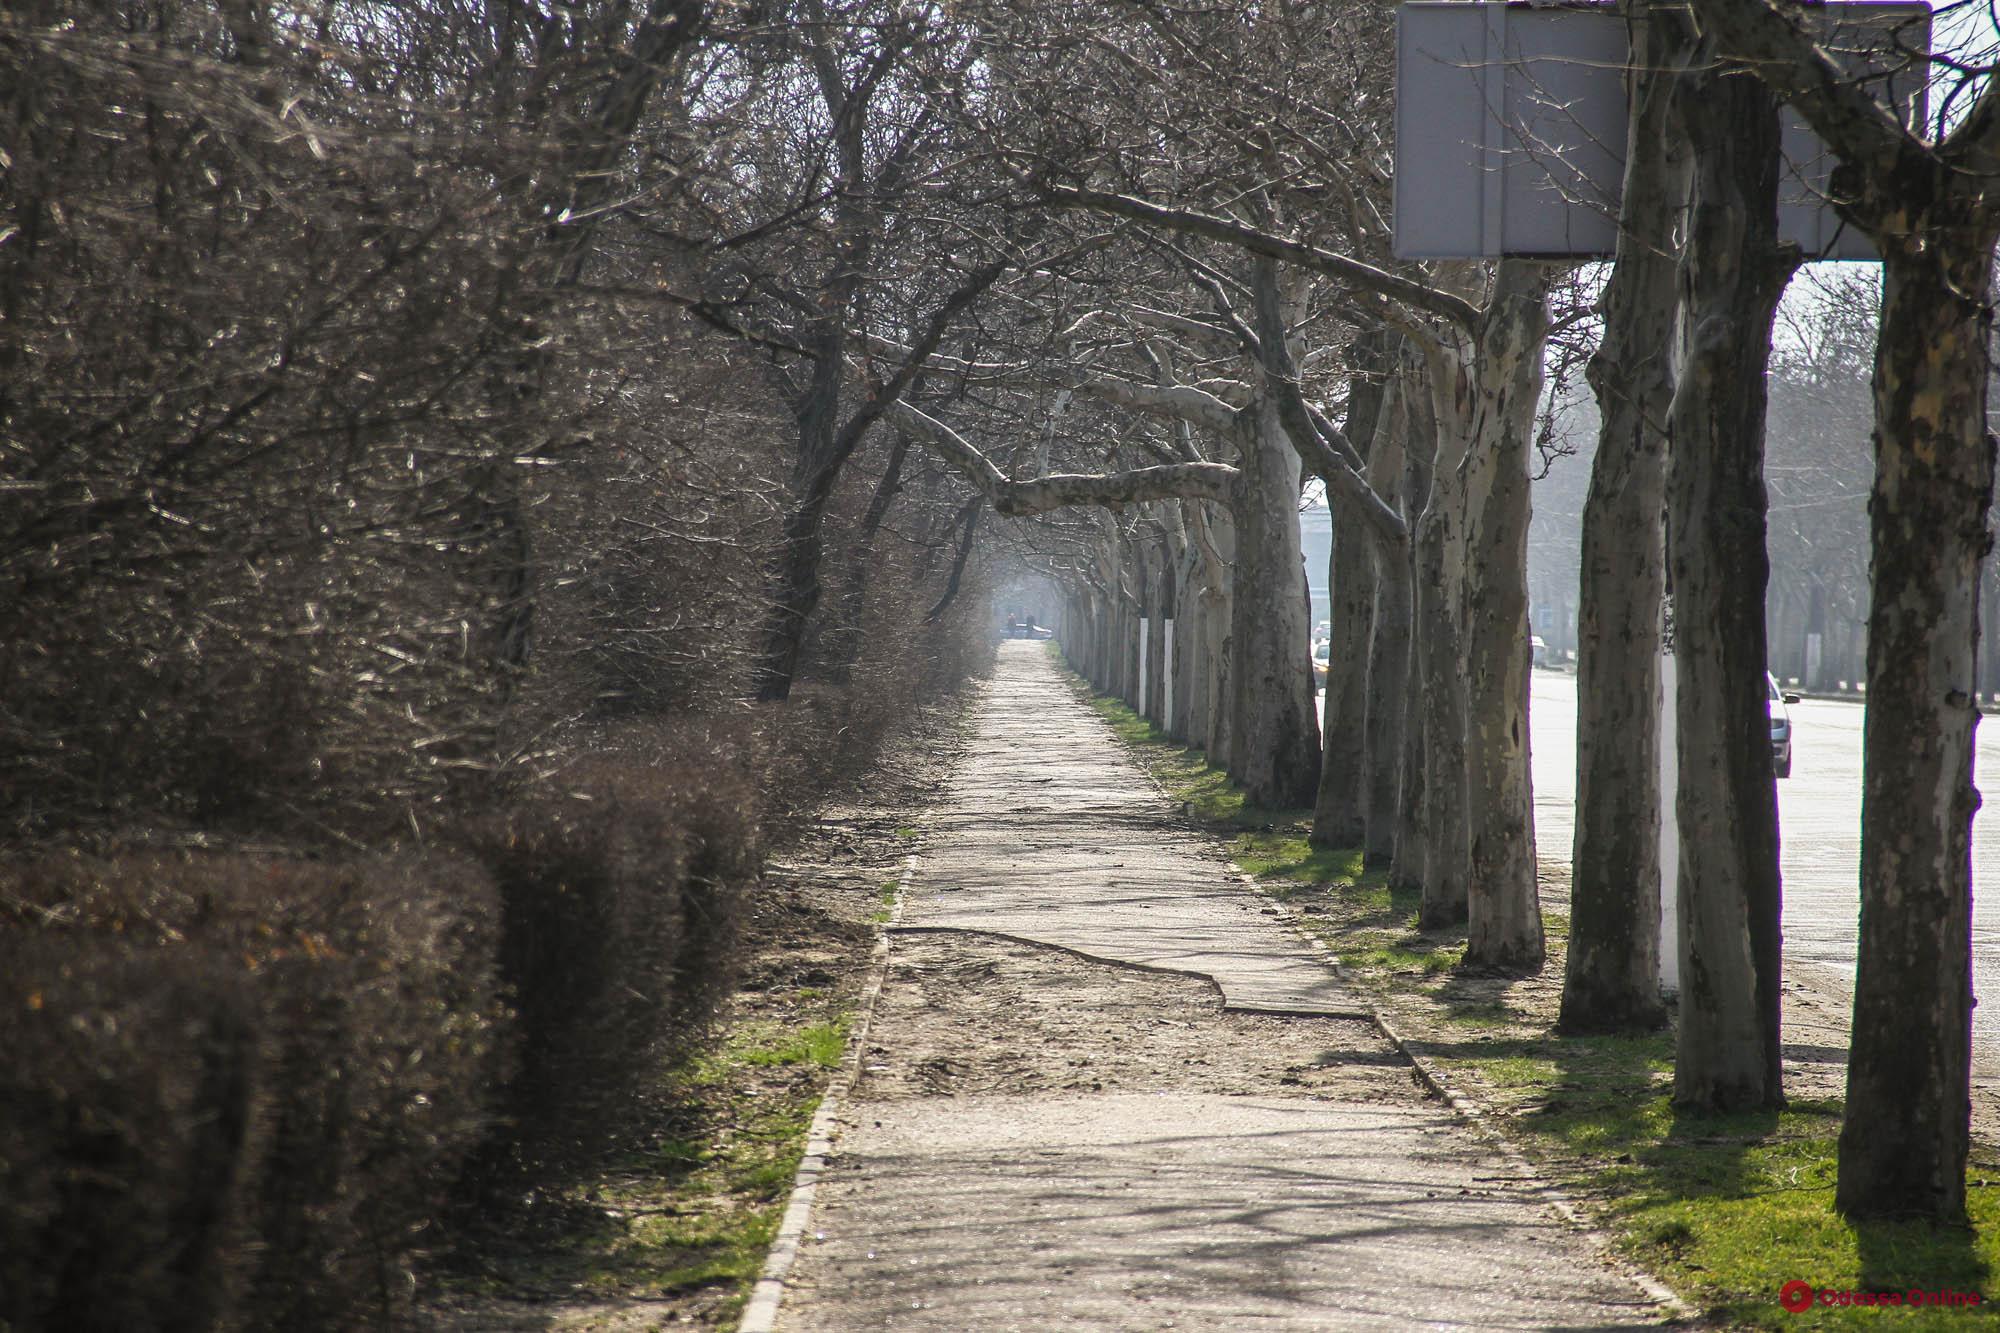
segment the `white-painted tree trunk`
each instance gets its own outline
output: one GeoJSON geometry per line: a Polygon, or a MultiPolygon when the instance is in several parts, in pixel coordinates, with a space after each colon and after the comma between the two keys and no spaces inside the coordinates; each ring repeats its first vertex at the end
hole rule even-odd
{"type": "Polygon", "coordinates": [[[1152,635],[1152,616],[1145,614],[1138,621],[1138,702],[1132,709],[1146,720],[1152,717],[1152,635]]]}
{"type": "Polygon", "coordinates": [[[1655,892],[1658,902],[1659,957],[1658,972],[1661,994],[1677,997],[1680,989],[1679,902],[1679,834],[1674,805],[1678,781],[1678,756],[1674,721],[1677,707],[1677,674],[1673,655],[1670,650],[1659,657],[1657,715],[1659,785],[1656,795],[1657,856],[1659,882],[1655,892]]]}

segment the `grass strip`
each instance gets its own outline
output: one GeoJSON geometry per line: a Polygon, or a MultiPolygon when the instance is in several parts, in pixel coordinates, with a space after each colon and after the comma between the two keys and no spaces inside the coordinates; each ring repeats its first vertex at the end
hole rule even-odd
{"type": "Polygon", "coordinates": [[[654,1130],[536,1209],[535,1224],[506,1250],[484,1256],[485,1279],[463,1272],[449,1275],[446,1286],[463,1294],[534,1300],[641,1299],[698,1295],[698,1324],[733,1328],[761,1270],[791,1192],[814,1113],[844,1050],[853,1003],[817,988],[800,987],[785,1021],[758,1020],[739,1023],[716,1049],[669,1072],[654,1130]]]}
{"type": "Polygon", "coordinates": [[[1416,1053],[1488,1110],[1512,1143],[1592,1214],[1625,1254],[1672,1286],[1711,1326],[1742,1329],[1963,1328],[2000,1324],[2000,1160],[1982,1147],[1968,1175],[1970,1226],[1955,1229],[1918,1222],[1848,1223],[1832,1207],[1841,1106],[1837,1099],[1797,1100],[1780,1112],[1727,1116],[1692,1116],[1671,1105],[1673,1036],[1563,1037],[1551,1030],[1568,920],[1549,914],[1550,960],[1539,978],[1495,978],[1462,971],[1463,931],[1418,931],[1416,894],[1391,890],[1378,872],[1362,872],[1359,853],[1310,847],[1310,812],[1255,810],[1227,775],[1116,700],[1101,696],[1065,665],[1065,676],[1195,823],[1227,840],[1239,866],[1271,896],[1291,904],[1341,959],[1353,984],[1395,1015],[1416,1053]],[[1811,1303],[1796,1314],[1780,1304],[1780,1292],[1791,1282],[1808,1283],[1811,1303]],[[1872,1293],[1897,1304],[1859,1304],[1872,1293]]]}

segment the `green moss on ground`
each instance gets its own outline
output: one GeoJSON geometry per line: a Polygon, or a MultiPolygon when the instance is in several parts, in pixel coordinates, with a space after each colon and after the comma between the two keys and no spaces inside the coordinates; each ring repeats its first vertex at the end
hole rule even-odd
{"type": "Polygon", "coordinates": [[[1671,1105],[1672,1036],[1629,1037],[1563,1038],[1546,1033],[1477,1048],[1434,1045],[1428,1052],[1455,1079],[1479,1080],[1504,1116],[1508,1133],[1595,1211],[1628,1255],[1674,1287],[1707,1318],[1729,1328],[1841,1329],[1886,1321],[1909,1328],[1941,1328],[2000,1322],[2000,1302],[1974,1309],[1814,1307],[1795,1315],[1777,1303],[1786,1282],[1805,1280],[1816,1290],[1986,1293],[2000,1266],[2000,1202],[1985,1180],[2000,1173],[1991,1162],[1974,1167],[1970,1228],[1939,1228],[1920,1223],[1848,1223],[1832,1211],[1840,1105],[1836,1100],[1800,1101],[1780,1112],[1725,1116],[1689,1116],[1671,1105]]]}

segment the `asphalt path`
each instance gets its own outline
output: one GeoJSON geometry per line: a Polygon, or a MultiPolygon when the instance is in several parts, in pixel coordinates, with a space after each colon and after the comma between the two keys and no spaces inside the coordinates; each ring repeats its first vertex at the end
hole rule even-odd
{"type": "Polygon", "coordinates": [[[1103,722],[1072,693],[1039,643],[1007,642],[976,713],[978,736],[931,815],[891,927],[881,1004],[848,1096],[827,1118],[835,1133],[775,1324],[782,1333],[845,1333],[849,1330],[1229,1330],[1596,1329],[1657,1324],[1654,1299],[1555,1214],[1536,1182],[1414,1085],[1409,1068],[1339,987],[1329,961],[1184,820],[1103,722]],[[1051,947],[1058,955],[1134,965],[1134,975],[1198,989],[1197,1012],[1165,990],[1115,992],[1119,968],[1060,974],[1026,961],[1051,947]],[[1158,1017],[1102,1050],[1063,1035],[1135,1018],[1148,1002],[1158,1017]],[[1312,1058],[1261,1055],[1279,1027],[1312,1058]],[[1208,1056],[1232,1071],[1217,1083],[1208,1056]],[[1247,1081],[1261,1067],[1283,1080],[1247,1081]]]}
{"type": "MultiPolygon", "coordinates": [[[[1857,952],[1863,709],[1858,703],[1809,699],[1788,707],[1795,732],[1793,776],[1776,782],[1779,796],[1784,938],[1788,974],[1807,967],[1851,993],[1857,952]]],[[[1575,676],[1538,669],[1532,680],[1531,739],[1538,852],[1545,858],[1568,860],[1574,832],[1576,709],[1575,676]]],[[[1991,802],[1975,816],[1972,848],[1974,892],[1974,994],[1992,998],[1974,1014],[1975,1041],[1985,1059],[2000,1059],[2000,810],[1991,802]]],[[[2000,719],[1987,719],[1979,727],[1976,773],[2000,774],[2000,719]]]]}

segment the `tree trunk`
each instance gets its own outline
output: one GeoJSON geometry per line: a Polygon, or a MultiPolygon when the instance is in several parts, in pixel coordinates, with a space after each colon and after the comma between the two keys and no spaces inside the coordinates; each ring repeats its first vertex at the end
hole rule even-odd
{"type": "Polygon", "coordinates": [[[1379,868],[1394,865],[1402,828],[1404,733],[1410,724],[1410,635],[1414,613],[1414,591],[1407,562],[1375,551],[1376,594],[1374,598],[1374,636],[1368,640],[1368,728],[1364,766],[1368,780],[1368,818],[1362,851],[1366,865],[1379,868]]]}
{"type": "Polygon", "coordinates": [[[1230,768],[1253,805],[1279,809],[1310,807],[1318,785],[1320,752],[1309,656],[1309,629],[1299,587],[1303,568],[1297,514],[1300,461],[1281,425],[1274,405],[1266,397],[1258,405],[1253,426],[1243,441],[1235,496],[1236,550],[1231,602],[1230,768]]]}
{"type": "Polygon", "coordinates": [[[1682,269],[1685,359],[1673,406],[1668,525],[1675,617],[1678,860],[1681,998],[1675,1090],[1676,1105],[1714,1112],[1781,1105],[1778,833],[1767,719],[1764,597],[1768,574],[1762,456],[1770,325],[1797,253],[1778,249],[1776,231],[1779,125],[1776,103],[1764,85],[1742,72],[1718,73],[1713,60],[1698,58],[1676,104],[1694,153],[1694,199],[1682,269]]]}
{"type": "Polygon", "coordinates": [[[1205,750],[1211,762],[1222,763],[1213,747],[1214,671],[1212,664],[1217,641],[1209,630],[1218,610],[1226,601],[1228,570],[1222,555],[1217,516],[1222,508],[1191,501],[1181,504],[1184,529],[1188,538],[1188,571],[1186,585],[1193,591],[1182,604],[1182,622],[1177,633],[1177,653],[1185,656],[1186,709],[1183,739],[1190,745],[1205,750]]]}
{"type": "MultiPolygon", "coordinates": [[[[1409,674],[1414,591],[1406,551],[1388,551],[1378,546],[1369,551],[1374,588],[1367,668],[1368,712],[1363,741],[1362,771],[1365,778],[1364,865],[1387,866],[1394,862],[1401,821],[1399,804],[1405,727],[1409,703],[1409,674]]],[[[1370,447],[1368,478],[1371,486],[1387,503],[1400,508],[1409,430],[1407,384],[1400,378],[1388,384],[1370,447]]]]}
{"type": "Polygon", "coordinates": [[[835,475],[832,470],[816,470],[802,465],[794,477],[792,502],[787,510],[768,580],[768,600],[756,673],[755,696],[762,701],[786,700],[799,670],[804,647],[807,624],[822,595],[818,572],[823,550],[823,525],[835,475]]]}
{"type": "Polygon", "coordinates": [[[1203,748],[1210,763],[1226,770],[1230,762],[1233,739],[1230,724],[1230,710],[1227,702],[1230,685],[1230,648],[1231,598],[1225,588],[1205,614],[1206,664],[1204,692],[1207,703],[1207,726],[1203,748]]]}
{"type": "Polygon", "coordinates": [[[1459,370],[1450,357],[1440,357],[1428,373],[1438,426],[1429,494],[1415,529],[1416,659],[1422,699],[1424,745],[1421,824],[1424,831],[1420,925],[1428,930],[1466,922],[1468,913],[1469,850],[1466,815],[1465,703],[1459,609],[1464,550],[1460,488],[1465,436],[1448,423],[1455,421],[1459,370]]]}
{"type": "Polygon", "coordinates": [[[1232,507],[1220,505],[1209,510],[1209,533],[1223,564],[1208,628],[1209,682],[1209,721],[1207,751],[1210,762],[1229,772],[1239,738],[1230,702],[1237,665],[1234,655],[1235,604],[1241,587],[1236,557],[1239,543],[1232,507]]]}
{"type": "Polygon", "coordinates": [[[1995,245],[1991,218],[1932,215],[1902,238],[1885,238],[1885,292],[1874,379],[1876,470],[1870,504],[1873,593],[1868,628],[1859,960],[1835,1206],[1848,1217],[1915,1214],[1956,1222],[1964,1217],[1970,1106],[1970,823],[1980,799],[1972,783],[1976,712],[1973,700],[1980,560],[1989,548],[1986,520],[1994,483],[1994,443],[1985,430],[1991,309],[1987,267],[1995,245]]]}
{"type": "Polygon", "coordinates": [[[1212,644],[1208,628],[1219,592],[1203,584],[1186,602],[1180,631],[1182,651],[1186,661],[1186,704],[1184,741],[1190,746],[1207,752],[1211,739],[1211,676],[1210,659],[1212,644]]]}
{"type": "Polygon", "coordinates": [[[1330,641],[1323,714],[1324,730],[1322,765],[1310,835],[1312,845],[1347,849],[1362,846],[1366,829],[1366,786],[1365,751],[1367,723],[1373,706],[1367,675],[1373,616],[1372,562],[1369,541],[1358,522],[1332,515],[1332,542],[1328,565],[1330,641]]]}
{"type": "Polygon", "coordinates": [[[827,627],[825,638],[830,644],[829,655],[844,679],[860,653],[869,579],[875,563],[875,539],[902,486],[902,473],[912,441],[899,430],[895,436],[888,461],[874,491],[854,543],[854,551],[840,598],[837,623],[827,627]]]}
{"type": "Polygon", "coordinates": [[[1394,861],[1390,868],[1390,887],[1403,891],[1424,892],[1427,830],[1425,823],[1429,725],[1431,713],[1423,671],[1423,622],[1417,573],[1419,508],[1432,489],[1432,470],[1438,439],[1436,418],[1422,363],[1405,368],[1408,429],[1405,439],[1405,471],[1402,485],[1403,509],[1413,537],[1403,573],[1410,602],[1411,626],[1408,661],[1415,688],[1407,688],[1394,861]]]}
{"type": "Polygon", "coordinates": [[[1117,631],[1118,669],[1114,695],[1136,711],[1138,704],[1138,666],[1140,650],[1138,626],[1143,615],[1145,570],[1135,543],[1121,534],[1118,540],[1120,574],[1117,631]]]}
{"type": "Polygon", "coordinates": [[[1528,461],[1542,382],[1542,359],[1548,331],[1546,266],[1532,261],[1502,260],[1481,334],[1476,365],[1477,404],[1466,470],[1467,547],[1465,648],[1467,816],[1470,862],[1467,965],[1533,971],[1544,963],[1545,946],[1538,898],[1529,753],[1529,646],[1526,557],[1530,507],[1528,461]]]}
{"type": "Polygon", "coordinates": [[[1112,622],[1116,603],[1101,588],[1093,593],[1091,619],[1092,623],[1091,648],[1087,678],[1096,692],[1102,694],[1110,693],[1111,670],[1114,659],[1112,622]]]}
{"type": "MultiPolygon", "coordinates": [[[[1373,609],[1371,542],[1360,521],[1338,511],[1330,484],[1327,493],[1331,533],[1327,580],[1331,623],[1327,682],[1324,696],[1322,762],[1310,840],[1316,846],[1351,848],[1362,846],[1366,833],[1367,771],[1365,767],[1367,724],[1373,705],[1368,676],[1373,609]]],[[[1356,336],[1350,349],[1351,370],[1344,430],[1358,455],[1367,460],[1383,401],[1386,334],[1376,330],[1356,336]]]]}
{"type": "MultiPolygon", "coordinates": [[[[1202,631],[1205,615],[1204,607],[1208,594],[1201,584],[1190,582],[1180,604],[1176,623],[1174,707],[1174,738],[1188,746],[1200,746],[1206,735],[1206,715],[1202,686],[1205,670],[1204,636],[1202,631]]],[[[1183,566],[1190,580],[1194,579],[1191,561],[1183,566]]]]}
{"type": "Polygon", "coordinates": [[[1571,931],[1558,1027],[1568,1033],[1654,1030],[1667,1020],[1660,992],[1659,738],[1658,733],[1660,626],[1664,581],[1665,428],[1674,388],[1669,346],[1660,332],[1672,326],[1676,297],[1673,227],[1687,196],[1687,163],[1672,117],[1672,92],[1692,39],[1685,26],[1655,0],[1634,0],[1629,6],[1633,35],[1625,177],[1616,263],[1603,300],[1605,331],[1587,371],[1599,405],[1600,434],[1582,521],[1578,630],[1577,802],[1574,834],[1571,931]]]}
{"type": "Polygon", "coordinates": [[[1148,658],[1144,674],[1147,684],[1142,712],[1162,730],[1166,730],[1165,701],[1165,674],[1167,663],[1165,649],[1165,627],[1171,614],[1172,586],[1172,555],[1163,536],[1157,536],[1148,542],[1149,588],[1147,650],[1148,658]]]}
{"type": "Polygon", "coordinates": [[[1173,623],[1173,649],[1171,675],[1172,692],[1168,723],[1170,738],[1184,745],[1193,744],[1200,733],[1201,723],[1195,697],[1200,666],[1200,590],[1184,584],[1173,623]]]}

